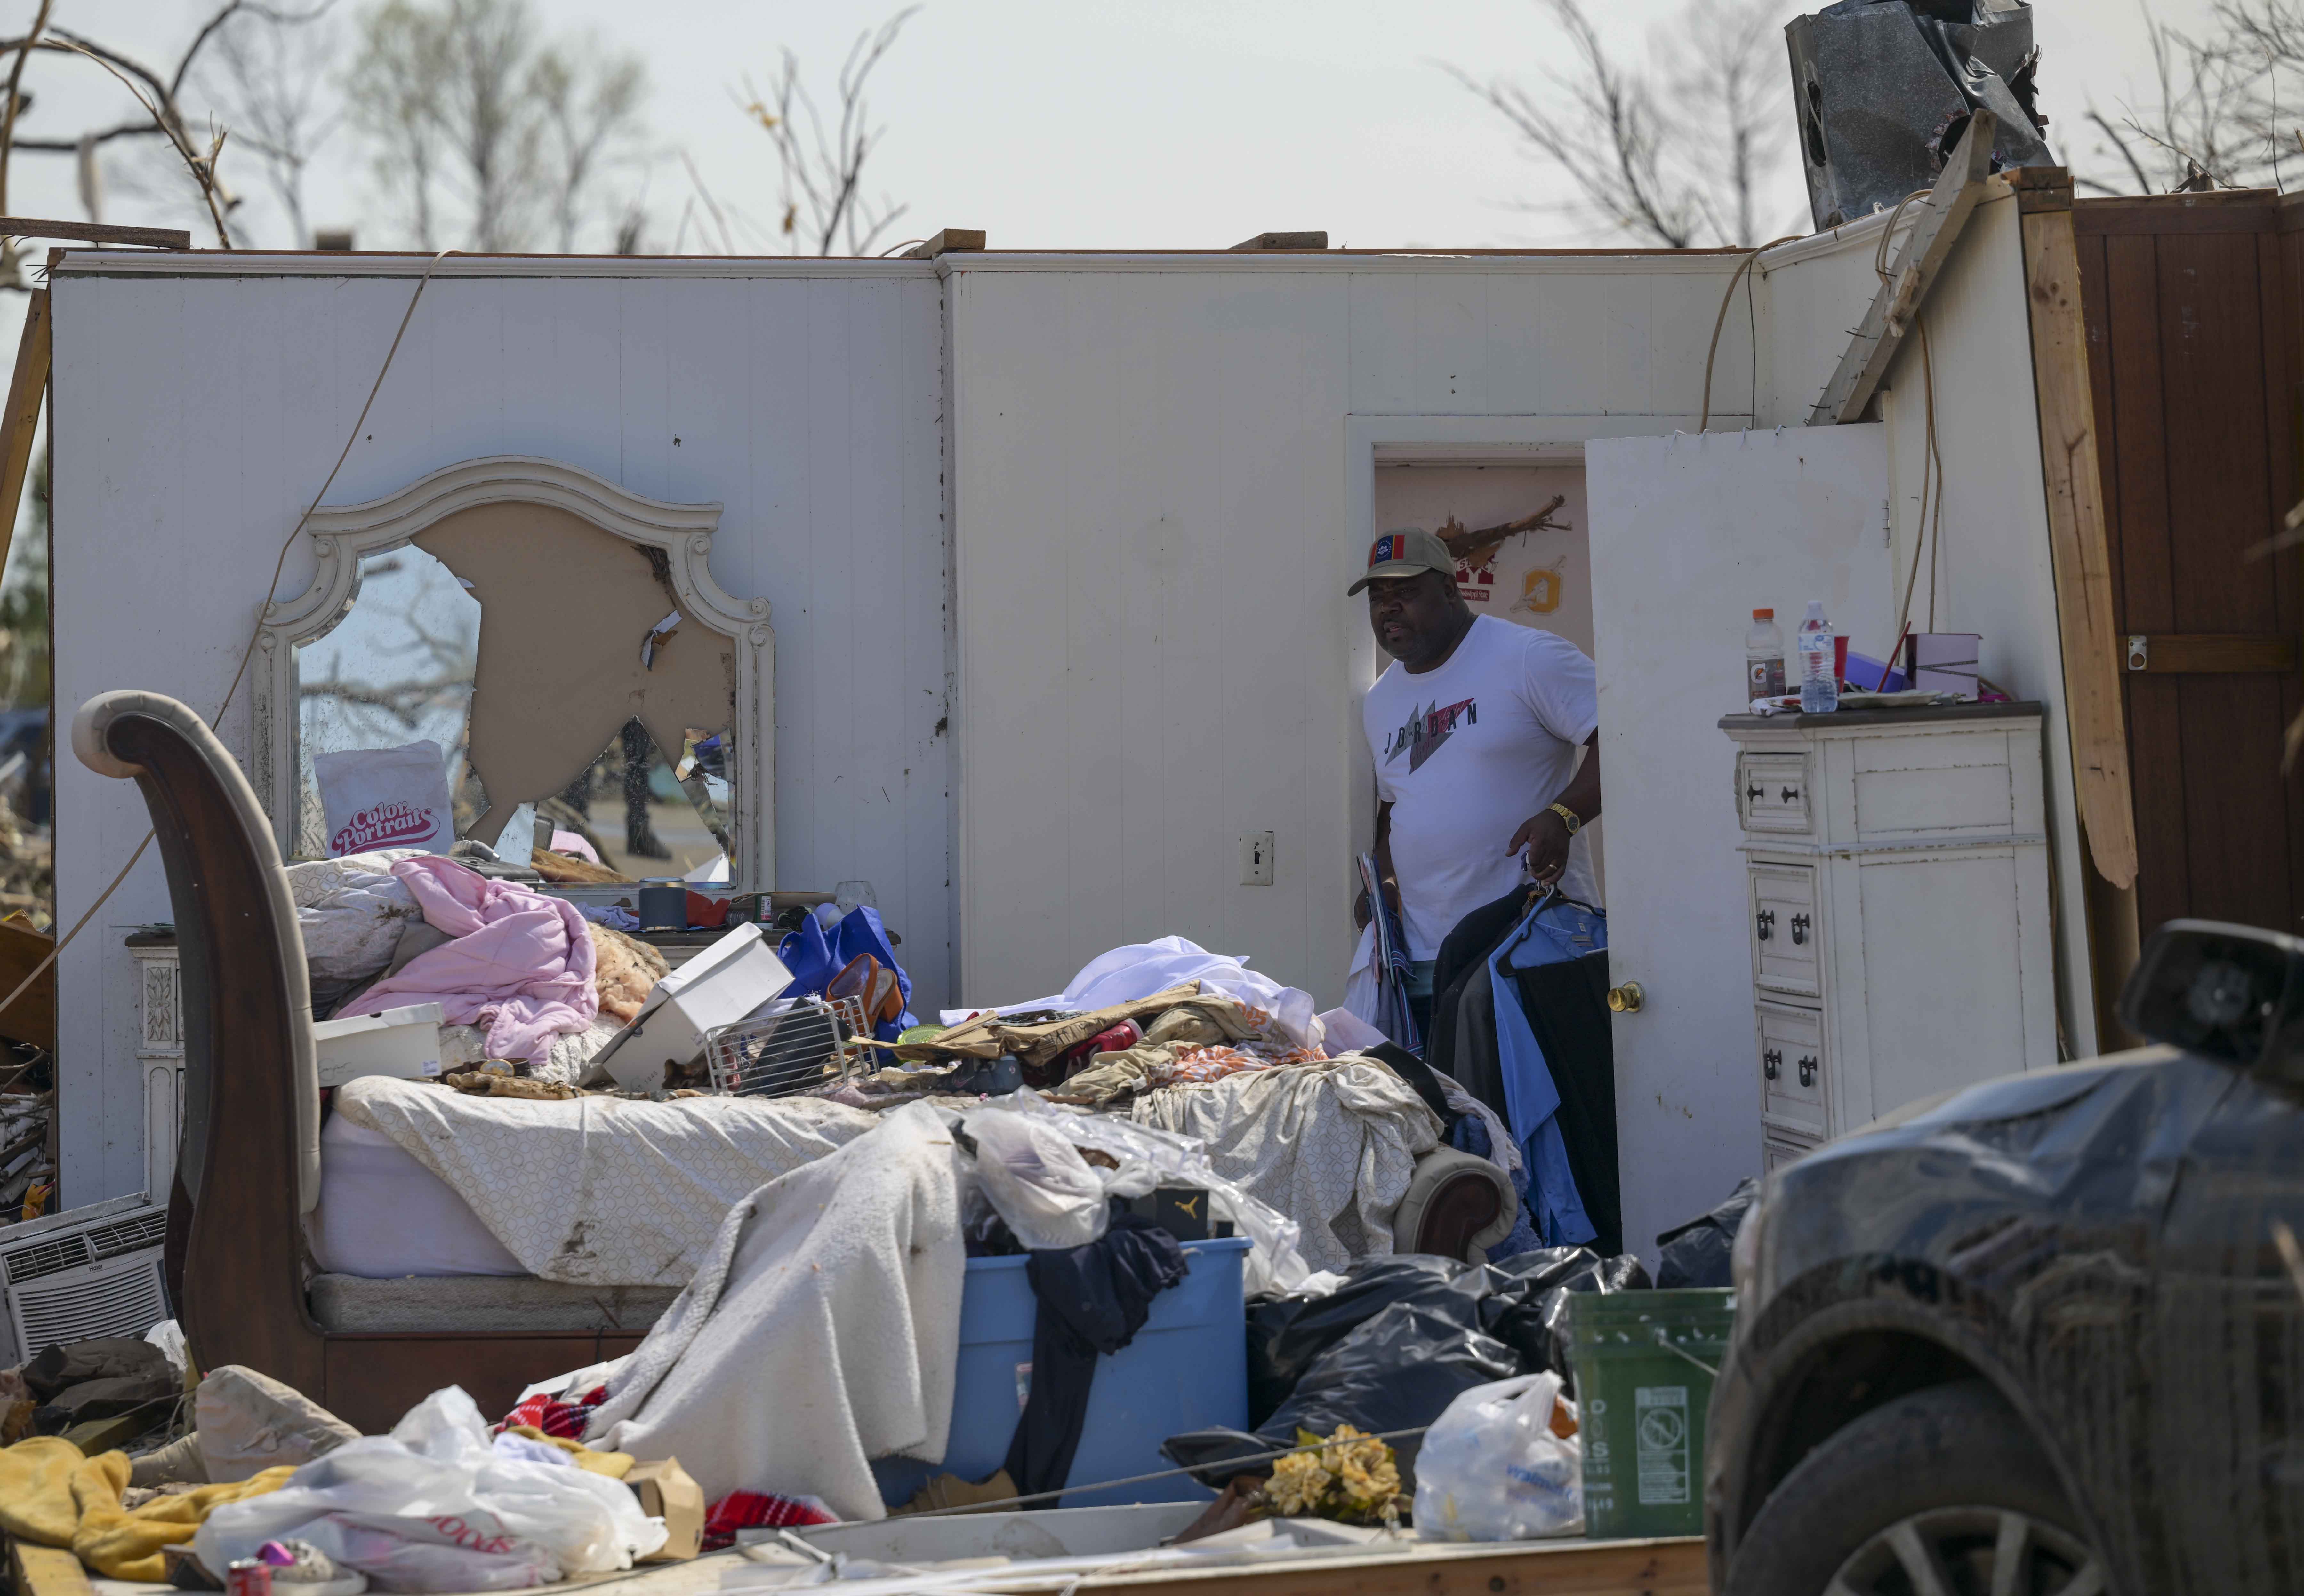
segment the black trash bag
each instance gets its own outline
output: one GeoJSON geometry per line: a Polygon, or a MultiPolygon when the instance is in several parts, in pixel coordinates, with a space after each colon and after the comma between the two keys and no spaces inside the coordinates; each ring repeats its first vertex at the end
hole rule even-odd
{"type": "Polygon", "coordinates": [[[1347,1282],[1327,1296],[1315,1298],[1266,1298],[1249,1305],[1247,1326],[1249,1423],[1259,1430],[1289,1397],[1313,1363],[1359,1327],[1389,1307],[1404,1302],[1426,1307],[1474,1330],[1481,1328],[1480,1300],[1489,1289],[1489,1274],[1482,1267],[1434,1254],[1396,1254],[1361,1262],[1349,1268],[1347,1282]]]}
{"type": "Polygon", "coordinates": [[[1484,1306],[1484,1329],[1512,1347],[1527,1372],[1557,1371],[1567,1379],[1572,1395],[1571,1297],[1584,1293],[1650,1289],[1650,1278],[1637,1256],[1628,1254],[1603,1259],[1585,1246],[1548,1248],[1488,1267],[1494,1284],[1484,1306]]]}
{"type": "Polygon", "coordinates": [[[1732,1285],[1731,1257],[1734,1239],[1758,1194],[1759,1179],[1756,1176],[1741,1181],[1728,1198],[1707,1214],[1656,1237],[1661,1254],[1656,1285],[1661,1289],[1696,1288],[1725,1288],[1732,1285]]]}
{"type": "MultiPolygon", "coordinates": [[[[1385,1308],[1339,1341],[1308,1368],[1288,1400],[1252,1436],[1231,1430],[1200,1431],[1170,1438],[1163,1446],[1164,1454],[1210,1489],[1220,1492],[1233,1476],[1270,1473],[1270,1461],[1240,1464],[1236,1461],[1298,1445],[1300,1430],[1325,1438],[1346,1423],[1369,1435],[1427,1426],[1464,1390],[1522,1372],[1512,1347],[1449,1313],[1405,1301],[1385,1308]]],[[[1413,1464],[1420,1436],[1392,1440],[1405,1490],[1414,1490],[1413,1464]]]]}

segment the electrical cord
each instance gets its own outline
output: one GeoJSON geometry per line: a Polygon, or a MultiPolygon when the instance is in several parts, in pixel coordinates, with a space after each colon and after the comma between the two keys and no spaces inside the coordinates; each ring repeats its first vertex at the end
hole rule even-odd
{"type": "MultiPolygon", "coordinates": [[[[1707,356],[1698,434],[1707,430],[1717,348],[1734,292],[1763,252],[1784,243],[1795,241],[1805,235],[1787,235],[1753,249],[1744,257],[1731,279],[1717,315],[1707,356]]],[[[1748,299],[1748,322],[1751,320],[1749,303],[1748,299]]],[[[1757,359],[1753,377],[1757,380],[1757,359]]]]}
{"type": "MultiPolygon", "coordinates": [[[[208,722],[211,727],[218,723],[242,683],[263,630],[264,616],[284,568],[286,558],[345,463],[392,365],[419,303],[442,259],[465,251],[451,249],[439,251],[427,266],[339,457],[282,545],[264,598],[258,601],[257,617],[229,687],[208,722]]],[[[7,1009],[46,973],[124,882],[154,839],[157,833],[148,828],[123,867],[37,966],[0,1002],[0,1010],[7,1009]]]]}

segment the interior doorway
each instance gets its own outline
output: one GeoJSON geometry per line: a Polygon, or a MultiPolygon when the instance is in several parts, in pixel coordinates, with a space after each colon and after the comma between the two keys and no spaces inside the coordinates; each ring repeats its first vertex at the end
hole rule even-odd
{"type": "MultiPolygon", "coordinates": [[[[1455,546],[1457,532],[1473,533],[1520,522],[1550,507],[1546,526],[1507,536],[1459,562],[1458,586],[1474,613],[1555,633],[1589,655],[1594,654],[1593,605],[1584,469],[1580,460],[1486,462],[1378,459],[1373,484],[1374,529],[1378,533],[1411,528],[1439,533],[1455,546]]],[[[1591,866],[1605,903],[1602,821],[1589,827],[1591,866]]]]}

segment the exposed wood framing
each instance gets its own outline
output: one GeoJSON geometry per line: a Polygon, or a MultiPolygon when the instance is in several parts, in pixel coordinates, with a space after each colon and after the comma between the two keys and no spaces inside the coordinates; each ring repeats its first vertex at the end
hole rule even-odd
{"type": "MultiPolygon", "coordinates": [[[[2071,211],[2043,201],[2020,216],[2028,283],[2036,393],[2066,698],[2078,804],[2090,857],[2105,882],[2123,891],[2135,884],[2138,858],[2110,559],[2081,300],[2080,267],[2071,211]]],[[[2026,173],[2024,186],[2037,198],[2057,192],[2061,173],[2026,173]]]]}
{"type": "Polygon", "coordinates": [[[1891,271],[1809,418],[1809,425],[1844,424],[1861,420],[1895,356],[1903,335],[1924,302],[1972,211],[1984,195],[1997,122],[1989,112],[1978,110],[1925,202],[1891,271]]]}
{"type": "Polygon", "coordinates": [[[0,236],[55,240],[94,244],[117,244],[180,250],[191,249],[191,232],[182,230],[115,225],[59,220],[0,216],[0,236]]]}
{"type": "Polygon", "coordinates": [[[52,346],[48,290],[39,289],[30,293],[18,355],[4,411],[0,411],[0,570],[4,570],[50,370],[52,346]]]}

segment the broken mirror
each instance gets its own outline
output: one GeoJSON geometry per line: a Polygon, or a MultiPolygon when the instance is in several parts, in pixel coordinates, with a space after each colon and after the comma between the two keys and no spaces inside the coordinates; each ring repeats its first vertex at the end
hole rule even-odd
{"type": "Polygon", "coordinates": [[[601,536],[602,549],[562,545],[556,568],[505,570],[502,542],[445,526],[401,548],[364,556],[354,596],[335,628],[299,646],[299,857],[317,857],[400,846],[446,852],[460,838],[487,843],[504,863],[532,865],[551,882],[610,882],[674,876],[725,882],[733,848],[725,730],[681,724],[675,747],[660,722],[674,706],[725,706],[725,661],[711,638],[682,638],[676,615],[660,622],[661,574],[632,547],[601,536]],[[586,723],[614,732],[592,757],[567,743],[586,723]],[[597,628],[568,628],[563,604],[580,602],[597,628]],[[620,608],[655,622],[615,625],[604,618],[620,608]]]}

